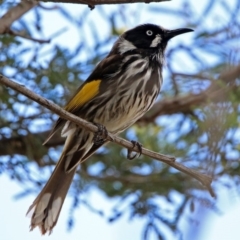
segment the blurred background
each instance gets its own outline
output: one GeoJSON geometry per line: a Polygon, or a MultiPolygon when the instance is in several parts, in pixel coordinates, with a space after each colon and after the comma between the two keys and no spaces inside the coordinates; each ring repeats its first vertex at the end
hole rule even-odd
{"type": "MultiPolygon", "coordinates": [[[[142,3],[109,5],[98,5],[92,10],[86,5],[41,2],[12,24],[11,29],[0,34],[0,73],[63,107],[75,90],[87,77],[97,63],[106,56],[117,37],[126,30],[139,24],[148,23],[158,24],[169,29],[186,27],[194,29],[193,33],[185,34],[173,39],[168,45],[164,70],[164,84],[160,95],[152,110],[132,127],[120,136],[141,142],[143,146],[151,150],[176,157],[177,161],[188,167],[211,176],[214,180],[212,186],[217,198],[212,198],[206,189],[197,181],[165,164],[145,156],[131,161],[126,159],[126,150],[112,143],[101,149],[79,168],[65,202],[57,225],[49,239],[97,239],[101,240],[144,239],[190,240],[239,239],[240,203],[239,197],[240,169],[240,132],[239,128],[240,108],[240,0],[205,1],[173,0],[172,1],[146,4],[142,3]]],[[[49,177],[60,154],[64,139],[57,136],[45,146],[41,146],[58,116],[13,90],[0,85],[0,212],[1,240],[28,239],[42,239],[38,230],[28,231],[30,219],[25,217],[26,211],[49,177]]],[[[20,2],[3,0],[0,6],[0,24],[4,15],[20,2]]]]}

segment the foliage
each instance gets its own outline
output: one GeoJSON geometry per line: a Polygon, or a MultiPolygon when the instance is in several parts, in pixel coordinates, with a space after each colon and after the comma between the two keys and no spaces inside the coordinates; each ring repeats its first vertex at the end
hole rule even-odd
{"type": "MultiPolygon", "coordinates": [[[[43,44],[8,35],[0,35],[1,54],[0,59],[0,72],[47,98],[62,106],[99,61],[106,55],[117,36],[126,29],[137,24],[145,15],[150,14],[165,28],[165,18],[173,21],[174,27],[192,27],[196,32],[184,42],[184,38],[172,42],[168,48],[164,73],[164,86],[159,101],[201,93],[213,85],[218,87],[211,95],[207,103],[189,107],[188,111],[182,111],[176,106],[173,115],[161,114],[151,122],[139,122],[122,135],[125,137],[138,139],[146,148],[177,157],[179,161],[208,174],[214,176],[216,194],[222,176],[226,176],[238,186],[240,170],[239,163],[240,150],[239,125],[239,78],[232,81],[219,79],[220,74],[239,64],[240,12],[240,1],[220,1],[206,0],[204,5],[184,0],[176,7],[173,3],[145,4],[106,6],[97,6],[92,12],[85,6],[79,6],[77,10],[66,4],[41,4],[13,24],[13,29],[30,36],[51,40],[50,44],[43,44]],[[57,24],[48,27],[48,20],[54,16],[62,20],[57,24]],[[218,94],[219,89],[224,90],[224,94],[218,94]],[[211,100],[212,94],[217,94],[213,101],[211,100]]],[[[210,202],[199,183],[163,164],[143,156],[131,162],[125,159],[126,152],[117,145],[109,144],[81,165],[71,189],[73,200],[73,209],[82,204],[101,214],[80,197],[96,186],[110,198],[119,198],[119,203],[113,209],[112,216],[108,216],[110,222],[117,220],[126,212],[131,219],[139,217],[148,220],[141,237],[146,240],[153,231],[159,239],[165,239],[163,228],[167,227],[181,239],[181,230],[178,225],[180,218],[184,215],[185,207],[202,198],[210,202]],[[172,206],[170,214],[160,207],[159,201],[164,202],[165,206],[172,206]],[[173,195],[182,199],[176,203],[172,199],[173,195]],[[128,207],[123,210],[121,206],[127,203],[128,207]]],[[[21,197],[32,192],[38,192],[46,181],[49,171],[58,159],[62,141],[61,139],[44,148],[41,144],[47,132],[57,117],[42,107],[16,92],[0,86],[0,174],[7,174],[13,179],[21,183],[26,189],[17,196],[21,197]]],[[[1,6],[1,14],[15,4],[4,1],[1,6]]],[[[74,225],[71,218],[68,225],[74,225]]]]}

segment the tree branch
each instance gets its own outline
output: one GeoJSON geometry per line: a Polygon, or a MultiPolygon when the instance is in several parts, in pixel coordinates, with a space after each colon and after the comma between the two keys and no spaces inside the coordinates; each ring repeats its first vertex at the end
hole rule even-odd
{"type": "Polygon", "coordinates": [[[3,34],[7,32],[10,28],[13,22],[20,18],[23,15],[38,4],[38,2],[34,1],[22,1],[20,3],[8,10],[8,12],[3,15],[0,19],[0,34],[3,34]]]}
{"type": "MultiPolygon", "coordinates": [[[[12,81],[0,74],[0,83],[15,90],[16,91],[26,96],[36,102],[52,111],[57,114],[61,117],[72,122],[73,122],[79,126],[84,128],[92,132],[97,132],[98,130],[97,126],[68,112],[46,99],[38,95],[21,85],[17,83],[12,81]]],[[[142,148],[142,154],[150,157],[159,161],[163,162],[196,179],[202,183],[209,191],[212,196],[215,196],[213,190],[212,192],[211,186],[212,178],[209,176],[200,173],[194,170],[188,168],[181,164],[176,162],[174,157],[168,156],[148,150],[149,149],[142,148]]],[[[107,139],[129,149],[132,149],[133,145],[132,143],[124,139],[109,133],[107,139]]],[[[139,152],[139,150],[136,145],[132,151],[139,152]]]]}
{"type": "Polygon", "coordinates": [[[37,42],[41,44],[50,42],[50,40],[47,40],[37,39],[30,36],[25,35],[20,32],[17,32],[11,29],[11,27],[12,23],[18,19],[27,12],[38,4],[38,2],[34,1],[22,1],[17,5],[8,10],[8,12],[1,17],[0,20],[0,34],[8,34],[14,36],[22,37],[23,38],[37,42]]]}
{"type": "MultiPolygon", "coordinates": [[[[63,3],[68,3],[81,4],[88,5],[92,10],[96,5],[111,4],[119,4],[136,3],[146,3],[155,2],[159,2],[172,1],[170,0],[41,0],[39,1],[46,2],[54,2],[54,3],[58,2],[63,3]]],[[[25,2],[34,1],[32,0],[22,0],[25,2]]]]}
{"type": "Polygon", "coordinates": [[[3,136],[0,140],[0,156],[19,154],[22,155],[28,155],[29,150],[28,152],[29,147],[29,145],[31,149],[39,149],[39,151],[33,151],[33,157],[35,161],[39,164],[39,162],[41,159],[46,153],[49,147],[56,147],[64,144],[65,140],[66,139],[62,138],[59,132],[54,135],[44,146],[39,146],[39,142],[43,142],[49,135],[50,131],[45,131],[43,132],[31,133],[29,132],[25,135],[20,135],[9,138],[4,138],[3,136]],[[33,139],[38,140],[40,141],[33,141],[33,139]]]}
{"type": "Polygon", "coordinates": [[[40,43],[41,44],[46,43],[50,43],[51,40],[49,39],[46,40],[42,39],[32,38],[34,37],[28,36],[27,35],[20,33],[22,32],[17,32],[11,29],[9,29],[5,31],[5,34],[8,34],[14,36],[23,38],[29,40],[40,43]]]}
{"type": "MultiPolygon", "coordinates": [[[[184,96],[177,96],[171,99],[165,99],[160,101],[155,104],[151,110],[140,119],[137,121],[141,123],[143,122],[146,123],[154,121],[156,117],[163,115],[169,114],[184,113],[188,113],[192,111],[194,107],[198,107],[206,103],[211,100],[211,102],[216,102],[219,94],[222,96],[212,84],[208,89],[199,94],[191,94],[184,96]],[[214,94],[213,88],[216,92],[214,94]]],[[[50,131],[43,131],[45,132],[31,133],[24,135],[18,135],[18,136],[0,140],[0,156],[7,155],[15,154],[19,154],[26,155],[29,140],[32,137],[36,139],[40,139],[44,140],[49,135],[50,131]]],[[[230,83],[236,79],[240,74],[240,65],[232,68],[227,71],[223,74],[221,74],[219,78],[226,83],[230,83]]],[[[60,136],[60,134],[55,134],[46,145],[44,145],[45,148],[54,147],[64,144],[65,139],[60,136]]],[[[39,151],[39,155],[34,158],[40,160],[44,153],[39,151]]],[[[215,79],[214,81],[218,82],[220,81],[215,79]]],[[[193,75],[189,75],[186,77],[190,77],[193,75]]],[[[204,79],[208,78],[205,75],[204,79]]],[[[231,90],[230,86],[228,90],[231,90]]]]}

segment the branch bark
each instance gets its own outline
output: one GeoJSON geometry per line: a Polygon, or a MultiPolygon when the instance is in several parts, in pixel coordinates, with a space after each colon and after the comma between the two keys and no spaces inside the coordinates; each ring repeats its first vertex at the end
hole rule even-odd
{"type": "MultiPolygon", "coordinates": [[[[192,111],[195,107],[199,107],[205,104],[210,101],[215,103],[219,98],[219,94],[221,98],[223,95],[217,89],[216,84],[212,84],[208,89],[197,95],[191,94],[184,96],[177,96],[171,99],[165,99],[160,101],[156,103],[150,111],[141,118],[138,122],[143,123],[147,123],[152,122],[159,116],[163,115],[167,115],[179,113],[188,113],[192,111]]],[[[26,135],[18,135],[20,136],[0,140],[0,156],[7,155],[18,154],[27,155],[27,144],[31,137],[44,140],[49,135],[50,131],[45,131],[32,134],[28,133],[32,136],[26,135]]],[[[240,65],[232,68],[220,75],[219,79],[227,83],[230,83],[236,79],[240,74],[240,65]]],[[[53,135],[53,137],[44,147],[48,148],[53,147],[64,144],[65,139],[61,138],[60,134],[53,135]]],[[[34,158],[39,159],[44,155],[39,155],[34,158]]],[[[219,80],[216,79],[212,81],[218,82],[219,80]]],[[[232,90],[228,86],[228,91],[232,90]]],[[[190,75],[187,77],[191,77],[190,75]]],[[[39,150],[39,154],[41,153],[39,150]]],[[[223,91],[225,90],[221,89],[223,91]]]]}
{"type": "Polygon", "coordinates": [[[20,32],[13,31],[12,29],[9,29],[5,31],[5,34],[7,34],[17,37],[19,37],[29,40],[40,43],[40,44],[49,43],[50,43],[51,40],[49,39],[45,40],[43,39],[39,39],[32,37],[26,35],[20,32]]]}
{"type": "MultiPolygon", "coordinates": [[[[170,0],[56,0],[41,0],[39,1],[46,2],[54,2],[54,3],[58,2],[63,3],[68,3],[81,4],[88,5],[92,10],[96,5],[113,4],[119,4],[136,3],[146,3],[155,2],[159,2],[172,1],[170,0]]],[[[32,0],[22,0],[25,2],[34,1],[32,0]]]]}
{"type": "Polygon", "coordinates": [[[10,9],[9,10],[9,11],[0,18],[0,34],[3,34],[7,32],[10,28],[13,22],[20,18],[23,15],[38,4],[38,2],[34,1],[23,1],[18,4],[10,9]]]}
{"type": "Polygon", "coordinates": [[[0,34],[8,34],[14,36],[20,37],[33,41],[37,42],[41,44],[45,43],[49,43],[50,42],[49,38],[48,40],[44,40],[31,37],[21,33],[22,32],[17,32],[11,29],[11,25],[12,25],[14,21],[18,20],[19,18],[37,5],[38,5],[38,2],[36,1],[22,1],[20,3],[8,10],[8,12],[1,17],[0,20],[0,34]]]}
{"type": "MultiPolygon", "coordinates": [[[[95,125],[68,112],[46,99],[38,95],[21,85],[7,78],[0,74],[0,83],[15,90],[16,91],[24,95],[43,106],[54,112],[64,119],[71,121],[84,128],[88,130],[97,133],[98,129],[95,125]]],[[[211,187],[212,178],[211,177],[186,167],[179,163],[175,162],[175,158],[151,151],[145,148],[142,148],[142,154],[150,157],[157,160],[165,163],[194,178],[202,183],[210,192],[211,196],[215,196],[213,191],[211,187]]],[[[132,149],[133,145],[132,143],[124,139],[114,135],[108,134],[107,139],[129,149],[132,149]]],[[[132,151],[139,152],[139,150],[136,145],[132,151]]]]}

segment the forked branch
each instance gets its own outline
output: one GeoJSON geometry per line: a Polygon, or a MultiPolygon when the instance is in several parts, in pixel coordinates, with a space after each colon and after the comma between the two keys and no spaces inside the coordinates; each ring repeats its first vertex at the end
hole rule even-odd
{"type": "Polygon", "coordinates": [[[36,1],[22,1],[15,6],[11,8],[1,17],[0,18],[0,34],[8,34],[14,36],[20,37],[37,42],[42,44],[43,43],[48,43],[51,41],[49,40],[44,40],[35,38],[24,34],[20,32],[17,32],[11,29],[11,25],[12,25],[14,21],[18,20],[20,18],[26,13],[37,5],[38,5],[38,2],[36,1]]]}
{"type": "Polygon", "coordinates": [[[21,2],[7,11],[0,19],[0,34],[4,34],[5,32],[9,30],[13,22],[17,20],[23,16],[21,15],[23,15],[38,4],[38,2],[34,1],[23,1],[25,2],[21,2]]]}

